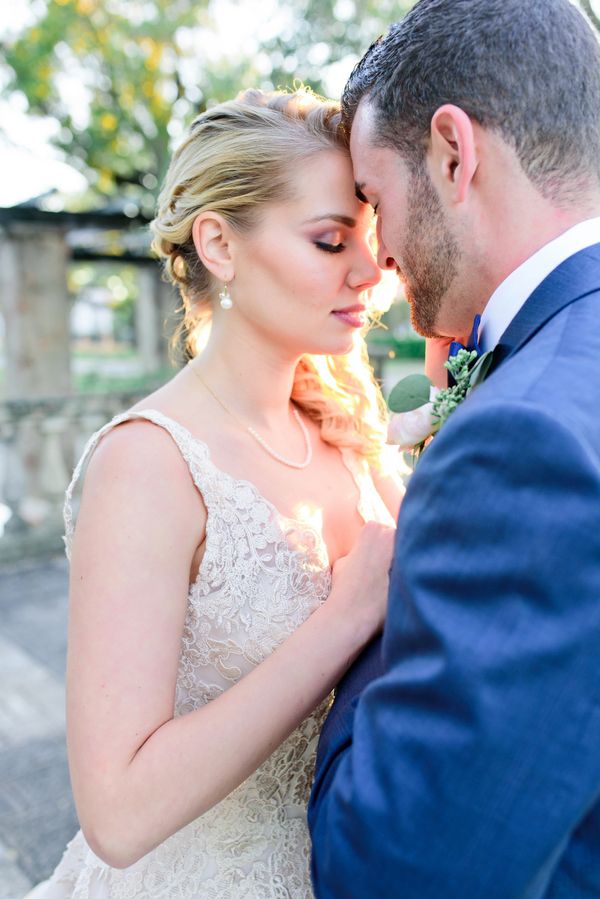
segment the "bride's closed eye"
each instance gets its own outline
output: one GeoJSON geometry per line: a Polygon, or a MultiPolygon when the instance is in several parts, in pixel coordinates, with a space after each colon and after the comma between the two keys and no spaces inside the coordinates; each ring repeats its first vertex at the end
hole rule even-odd
{"type": "Polygon", "coordinates": [[[316,239],[314,242],[315,246],[321,250],[332,253],[338,253],[343,251],[346,246],[343,241],[343,234],[339,231],[334,231],[322,236],[329,238],[329,240],[320,240],[316,239]]]}
{"type": "Polygon", "coordinates": [[[333,253],[337,253],[342,252],[345,248],[345,243],[330,244],[325,242],[319,241],[315,241],[315,246],[320,249],[327,252],[333,253]]]}

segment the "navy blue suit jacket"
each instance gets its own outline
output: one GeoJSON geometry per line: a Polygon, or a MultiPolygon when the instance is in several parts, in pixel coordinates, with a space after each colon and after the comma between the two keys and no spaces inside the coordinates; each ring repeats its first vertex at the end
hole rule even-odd
{"type": "Polygon", "coordinates": [[[317,899],[575,899],[600,896],[600,244],[568,258],[533,293],[502,337],[496,368],[449,419],[421,459],[412,478],[400,513],[390,585],[389,610],[382,645],[374,643],[344,679],[322,734],[309,813],[313,844],[313,881],[317,899]]]}

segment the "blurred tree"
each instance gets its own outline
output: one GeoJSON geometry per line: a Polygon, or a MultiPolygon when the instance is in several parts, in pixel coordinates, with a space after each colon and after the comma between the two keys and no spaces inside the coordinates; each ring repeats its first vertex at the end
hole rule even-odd
{"type": "MultiPolygon", "coordinates": [[[[52,142],[63,151],[66,159],[86,174],[95,190],[102,195],[121,194],[143,205],[152,205],[155,191],[168,163],[171,136],[178,130],[172,123],[188,119],[205,105],[203,61],[191,53],[196,35],[209,31],[207,0],[149,0],[143,3],[124,0],[46,0],[44,13],[15,40],[1,47],[8,71],[7,93],[18,92],[25,96],[30,114],[53,118],[60,126],[52,142]]],[[[211,88],[224,96],[236,91],[236,68],[222,75],[212,73],[211,88]]]]}
{"type": "MultiPolygon", "coordinates": [[[[363,49],[413,2],[362,0],[296,0],[283,8],[285,25],[277,37],[264,40],[258,54],[250,43],[248,53],[232,61],[225,49],[221,57],[214,55],[215,37],[208,0],[37,0],[38,20],[16,38],[1,45],[8,75],[5,93],[18,92],[25,97],[30,114],[53,118],[59,125],[53,143],[64,153],[65,159],[86,174],[95,193],[107,197],[116,193],[148,211],[152,209],[156,190],[166,169],[173,139],[181,134],[182,125],[210,103],[233,96],[242,87],[258,84],[266,88],[288,86],[297,78],[323,93],[328,87],[327,74],[340,63],[346,75],[363,49]]],[[[236,15],[233,3],[228,14],[236,15]]]]}
{"type": "Polygon", "coordinates": [[[289,24],[273,39],[263,42],[262,49],[267,56],[272,68],[269,80],[276,87],[285,85],[296,75],[319,92],[327,93],[332,74],[338,66],[342,69],[343,82],[354,64],[377,37],[386,31],[391,23],[401,18],[414,4],[415,0],[335,0],[296,0],[290,7],[289,24]]]}

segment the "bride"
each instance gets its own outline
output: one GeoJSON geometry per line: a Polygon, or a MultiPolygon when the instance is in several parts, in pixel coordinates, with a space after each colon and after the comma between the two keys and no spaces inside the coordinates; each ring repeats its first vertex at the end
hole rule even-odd
{"type": "Polygon", "coordinates": [[[398,476],[385,466],[385,411],[366,358],[364,335],[368,323],[370,291],[381,277],[369,243],[373,212],[356,198],[349,155],[338,129],[338,107],[302,91],[287,95],[250,91],[199,116],[172,161],[153,224],[154,248],[183,298],[190,363],[168,383],[93,435],[75,472],[66,501],[66,543],[71,562],[71,605],[67,680],[69,757],[73,791],[81,826],[51,879],[29,894],[42,899],[193,899],[309,899],[311,895],[306,811],[318,735],[332,688],[383,623],[395,520],[402,492],[398,476]],[[76,529],[72,525],[71,494],[87,466],[76,529]]]}

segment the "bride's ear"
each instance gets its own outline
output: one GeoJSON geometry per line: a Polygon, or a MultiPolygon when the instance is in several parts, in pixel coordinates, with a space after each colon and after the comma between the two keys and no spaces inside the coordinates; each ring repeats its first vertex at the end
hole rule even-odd
{"type": "Polygon", "coordinates": [[[198,215],[192,226],[192,238],[199,257],[206,268],[221,282],[228,283],[233,279],[235,273],[233,263],[231,241],[231,230],[229,225],[223,217],[217,213],[207,211],[198,215]]]}
{"type": "Polygon", "coordinates": [[[430,168],[432,180],[439,193],[450,203],[464,203],[468,196],[478,165],[478,160],[475,131],[473,123],[469,116],[460,108],[451,104],[446,104],[437,110],[431,121],[430,168]]]}

